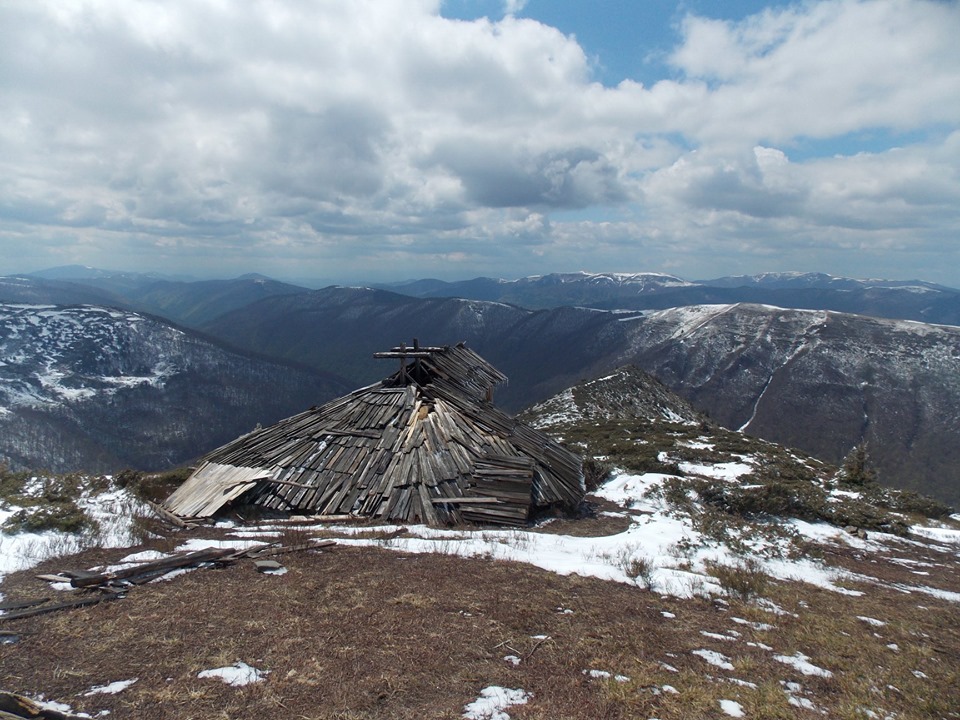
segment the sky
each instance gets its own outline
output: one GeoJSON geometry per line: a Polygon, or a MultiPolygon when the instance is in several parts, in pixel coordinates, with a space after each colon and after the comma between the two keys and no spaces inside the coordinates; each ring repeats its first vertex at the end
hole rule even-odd
{"type": "Polygon", "coordinates": [[[690,280],[777,271],[815,271],[854,277],[915,278],[960,286],[960,2],[915,0],[809,0],[801,2],[730,0],[253,0],[5,0],[0,5],[0,275],[72,264],[131,271],[225,278],[255,271],[282,279],[341,282],[504,277],[571,271],[665,272],[690,280]]]}

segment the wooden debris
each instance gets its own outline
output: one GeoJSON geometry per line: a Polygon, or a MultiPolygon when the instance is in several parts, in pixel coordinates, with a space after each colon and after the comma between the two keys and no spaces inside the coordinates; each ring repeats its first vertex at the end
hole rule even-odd
{"type": "Polygon", "coordinates": [[[146,502],[157,515],[162,519],[181,529],[186,528],[188,524],[178,516],[168,511],[161,505],[152,501],[148,500],[146,502]]]}
{"type": "Polygon", "coordinates": [[[270,519],[271,524],[310,525],[321,523],[328,524],[346,522],[364,522],[369,521],[369,517],[349,514],[342,515],[296,515],[283,518],[270,519]]]}
{"type": "Polygon", "coordinates": [[[36,702],[24,696],[14,693],[0,690],[0,720],[17,720],[26,719],[49,720],[74,720],[84,716],[69,714],[43,707],[36,702]]]}
{"type": "Polygon", "coordinates": [[[0,602],[0,611],[4,611],[17,610],[43,604],[49,601],[50,597],[46,597],[37,599],[17,601],[8,601],[0,602]]]}
{"type": "Polygon", "coordinates": [[[96,573],[70,573],[76,576],[71,580],[71,584],[76,588],[93,587],[108,587],[118,582],[141,584],[178,569],[197,567],[208,564],[221,566],[230,564],[244,558],[258,559],[287,553],[303,551],[333,546],[336,542],[331,540],[321,542],[300,544],[291,546],[280,546],[278,542],[238,550],[234,548],[211,548],[178,554],[170,557],[138,564],[108,572],[96,573]]]}
{"type": "Polygon", "coordinates": [[[255,559],[302,551],[317,550],[337,545],[335,540],[327,540],[325,541],[304,543],[295,545],[270,548],[266,548],[252,553],[246,556],[255,559]]]}
{"type": "Polygon", "coordinates": [[[211,548],[179,554],[106,572],[97,572],[82,570],[69,570],[57,575],[43,575],[38,578],[57,581],[69,581],[74,588],[89,590],[96,589],[102,592],[98,595],[90,595],[48,605],[49,598],[19,601],[10,601],[0,604],[0,609],[5,611],[0,617],[0,622],[25,618],[73,608],[83,607],[125,597],[129,586],[144,584],[175,570],[206,565],[217,566],[229,565],[243,558],[250,558],[276,568],[282,567],[278,562],[266,558],[282,554],[326,548],[336,545],[334,540],[283,546],[278,542],[238,550],[234,548],[211,548]]]}
{"type": "Polygon", "coordinates": [[[47,574],[39,574],[35,576],[38,579],[53,583],[64,582],[70,582],[71,578],[65,575],[47,574]]]}
{"type": "Polygon", "coordinates": [[[93,605],[106,601],[120,599],[126,594],[122,592],[112,592],[98,595],[85,597],[58,603],[26,608],[0,615],[0,622],[3,622],[37,616],[67,609],[71,609],[93,605]]]}
{"type": "Polygon", "coordinates": [[[78,588],[110,585],[114,582],[148,576],[152,579],[177,569],[193,567],[208,563],[229,562],[245,556],[252,550],[237,551],[233,548],[210,548],[176,555],[166,558],[152,561],[113,571],[100,573],[86,573],[71,580],[71,585],[78,588]]]}
{"type": "Polygon", "coordinates": [[[488,399],[491,388],[506,381],[506,377],[465,346],[447,347],[421,346],[415,341],[412,349],[402,345],[375,356],[399,359],[401,369],[381,382],[246,435],[210,453],[194,474],[163,503],[167,511],[181,518],[210,515],[237,499],[271,510],[352,519],[359,516],[403,523],[455,524],[465,522],[523,525],[535,509],[555,506],[575,508],[585,493],[580,459],[541,432],[524,425],[494,407],[488,399]]]}

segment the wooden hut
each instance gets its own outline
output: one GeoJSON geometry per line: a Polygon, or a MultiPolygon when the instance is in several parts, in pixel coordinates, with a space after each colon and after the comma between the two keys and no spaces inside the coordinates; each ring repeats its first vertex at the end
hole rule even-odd
{"type": "Polygon", "coordinates": [[[454,524],[465,522],[523,525],[535,510],[551,507],[575,508],[585,494],[580,459],[541,432],[523,424],[492,406],[492,390],[507,378],[466,346],[420,347],[415,341],[412,348],[401,346],[374,356],[399,360],[399,370],[382,381],[239,438],[211,452],[188,479],[164,503],[167,510],[181,517],[208,517],[236,500],[274,510],[323,515],[349,514],[405,523],[454,524]]]}

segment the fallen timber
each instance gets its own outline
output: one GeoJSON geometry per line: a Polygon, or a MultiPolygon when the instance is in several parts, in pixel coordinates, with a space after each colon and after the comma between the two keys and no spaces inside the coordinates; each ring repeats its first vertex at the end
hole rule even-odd
{"type": "Polygon", "coordinates": [[[119,581],[128,581],[134,584],[141,578],[151,580],[178,569],[201,566],[208,564],[224,566],[245,558],[255,559],[293,552],[325,548],[336,544],[333,540],[315,543],[306,543],[285,547],[278,547],[279,543],[272,543],[239,550],[235,548],[213,548],[189,552],[112,571],[96,574],[85,574],[71,579],[71,586],[78,588],[108,586],[119,581]]]}
{"type": "Polygon", "coordinates": [[[63,610],[90,606],[106,601],[121,599],[126,594],[123,592],[113,592],[79,598],[50,605],[46,604],[31,607],[7,613],[0,617],[0,622],[15,620],[47,614],[63,610]]]}
{"type": "Polygon", "coordinates": [[[74,714],[60,711],[51,707],[49,703],[41,704],[25,696],[16,693],[0,690],[0,720],[79,720],[83,718],[89,718],[90,714],[74,714]]]}
{"type": "Polygon", "coordinates": [[[19,610],[42,604],[49,602],[50,598],[48,597],[19,601],[7,601],[0,603],[0,611],[8,611],[19,610]]]}
{"type": "Polygon", "coordinates": [[[270,543],[239,550],[234,548],[213,548],[182,553],[173,556],[100,573],[85,571],[63,571],[57,575],[37,575],[39,579],[58,581],[69,581],[73,587],[85,592],[100,591],[98,595],[87,595],[48,605],[50,598],[6,602],[3,609],[7,611],[0,615],[0,623],[42,615],[63,610],[92,606],[102,602],[125,598],[130,587],[144,584],[178,569],[201,567],[224,567],[243,559],[259,560],[289,553],[328,548],[337,544],[332,540],[286,546],[270,543]]]}
{"type": "Polygon", "coordinates": [[[177,569],[215,562],[235,553],[235,549],[207,549],[187,553],[110,572],[90,575],[85,574],[71,579],[71,585],[76,588],[92,587],[109,584],[118,581],[145,575],[156,577],[177,569]]]}

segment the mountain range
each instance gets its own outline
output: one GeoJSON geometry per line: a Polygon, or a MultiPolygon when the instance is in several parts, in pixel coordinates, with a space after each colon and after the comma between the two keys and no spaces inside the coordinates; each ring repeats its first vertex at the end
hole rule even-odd
{"type": "MultiPolygon", "coordinates": [[[[960,325],[960,290],[919,280],[899,281],[837,277],[822,273],[768,273],[693,281],[659,273],[577,273],[550,274],[509,280],[482,277],[456,282],[428,279],[370,286],[417,298],[456,298],[508,303],[530,309],[577,306],[601,309],[664,309],[686,305],[752,303],[788,308],[826,310],[940,324],[960,325]]],[[[308,288],[252,274],[229,280],[193,281],[147,273],[114,272],[80,266],[68,266],[0,279],[0,302],[55,302],[63,304],[96,302],[157,315],[195,328],[223,314],[270,295],[309,293],[308,288]]]]}
{"type": "Polygon", "coordinates": [[[533,309],[571,305],[607,309],[663,309],[685,305],[751,303],[791,308],[830,310],[898,319],[908,319],[941,324],[960,324],[960,290],[921,281],[862,280],[836,277],[821,273],[768,273],[691,282],[673,276],[653,273],[580,273],[550,274],[508,281],[483,277],[459,282],[426,280],[377,286],[392,291],[417,297],[457,297],[510,303],[533,309]]]}
{"type": "MultiPolygon", "coordinates": [[[[509,385],[498,392],[497,403],[512,413],[624,364],[636,364],[722,425],[793,446],[826,461],[837,463],[856,445],[867,442],[883,483],[930,493],[956,505],[960,499],[960,328],[817,309],[794,309],[744,302],[637,309],[628,304],[666,303],[671,293],[706,293],[705,286],[662,275],[570,274],[511,281],[472,281],[476,295],[499,288],[498,300],[414,295],[442,295],[438,280],[405,284],[406,294],[383,289],[331,287],[313,291],[256,277],[195,283],[146,277],[70,279],[0,278],[0,301],[66,303],[97,293],[113,295],[115,308],[139,304],[142,310],[200,330],[200,336],[176,326],[170,330],[254,362],[251,352],[270,359],[278,373],[306,372],[328,383],[324,388],[351,388],[381,379],[394,370],[392,364],[372,359],[373,353],[416,338],[428,345],[464,341],[510,377],[509,385]],[[522,307],[515,301],[526,291],[555,303],[575,295],[616,309],[589,308],[578,302],[554,307],[522,307]]],[[[712,281],[710,293],[820,293],[836,298],[878,296],[888,305],[909,300],[915,305],[899,304],[898,314],[944,315],[960,292],[931,284],[849,280],[809,274],[770,274],[712,281]]],[[[160,318],[138,315],[144,322],[161,323],[160,318]]],[[[250,393],[248,403],[270,402],[250,393]]]]}

